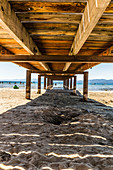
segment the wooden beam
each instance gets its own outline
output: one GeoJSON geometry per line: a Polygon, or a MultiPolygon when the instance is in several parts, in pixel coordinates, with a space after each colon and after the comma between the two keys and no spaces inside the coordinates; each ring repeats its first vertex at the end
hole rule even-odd
{"type": "Polygon", "coordinates": [[[69,77],[67,80],[67,89],[69,89],[69,77]]]}
{"type": "Polygon", "coordinates": [[[4,56],[0,55],[0,62],[24,62],[22,63],[27,62],[40,62],[57,63],[65,63],[69,62],[74,63],[113,63],[113,58],[112,54],[111,56],[98,56],[94,55],[86,56],[65,56],[67,55],[63,56],[63,55],[59,57],[60,56],[55,56],[35,55],[11,55],[7,56],[9,55],[4,56]]]}
{"type": "Polygon", "coordinates": [[[44,89],[46,89],[46,76],[44,76],[44,89]]]}
{"type": "Polygon", "coordinates": [[[66,63],[63,69],[63,71],[67,71],[69,68],[71,64],[71,62],[67,62],[69,63],[66,63]]]}
{"type": "Polygon", "coordinates": [[[32,70],[36,69],[38,72],[38,69],[36,67],[29,63],[17,62],[18,63],[14,62],[14,64],[16,64],[27,69],[32,70]]]}
{"type": "Polygon", "coordinates": [[[38,92],[36,93],[41,94],[41,77],[42,76],[38,75],[38,92]]]}
{"type": "Polygon", "coordinates": [[[62,74],[66,75],[71,74],[83,74],[83,71],[75,71],[77,70],[71,71],[64,71],[66,72],[60,71],[47,71],[35,70],[31,70],[32,73],[40,73],[40,74],[45,76],[45,75],[49,74],[48,75],[52,74],[50,75],[54,74],[52,75],[58,74],[62,74]]]}
{"type": "Polygon", "coordinates": [[[47,89],[49,89],[49,80],[51,79],[47,78],[47,89]]]}
{"type": "Polygon", "coordinates": [[[76,95],[76,86],[77,80],[77,76],[74,76],[73,87],[73,91],[76,95]]]}
{"type": "MultiPolygon", "coordinates": [[[[16,14],[12,8],[11,10],[11,6],[10,3],[7,2],[7,0],[0,0],[0,25],[4,30],[8,30],[7,31],[11,36],[12,37],[26,50],[29,54],[33,55],[34,54],[38,54],[36,55],[42,54],[39,51],[38,47],[37,46],[30,36],[29,35],[29,34],[26,29],[22,24],[21,22],[16,15],[16,14]]],[[[47,71],[48,69],[45,64],[42,64],[47,71]]]]}
{"type": "Polygon", "coordinates": [[[72,76],[59,76],[61,75],[57,76],[58,75],[54,76],[56,75],[50,75],[48,76],[49,75],[45,76],[49,79],[56,80],[63,80],[68,79],[72,76]]]}
{"type": "Polygon", "coordinates": [[[111,0],[97,0],[99,1],[95,0],[89,0],[87,3],[86,7],[85,8],[84,13],[82,17],[81,22],[79,25],[79,27],[76,35],[74,40],[69,54],[72,55],[76,55],[79,51],[85,42],[96,25],[106,8],[109,4],[111,0]]]}
{"type": "Polygon", "coordinates": [[[26,99],[30,99],[31,87],[31,73],[28,69],[26,72],[26,99]]]}
{"type": "Polygon", "coordinates": [[[72,76],[70,79],[70,90],[72,90],[72,76]]]}
{"type": "Polygon", "coordinates": [[[11,9],[11,5],[6,1],[8,0],[0,0],[0,25],[3,29],[7,30],[8,33],[22,46],[25,50],[29,52],[29,54],[34,54],[34,50],[36,53],[36,54],[40,54],[38,47],[36,45],[30,37],[27,31],[24,26],[23,26],[13,10],[11,9]]]}
{"type": "MultiPolygon", "coordinates": [[[[67,0],[69,1],[63,0],[47,0],[47,2],[65,2],[63,3],[68,2],[66,3],[71,2],[87,2],[87,0],[67,0]]],[[[45,2],[45,0],[30,0],[30,2],[45,2]]],[[[28,2],[28,0],[18,0],[20,2],[28,2]]],[[[9,2],[13,2],[11,1],[16,2],[17,2],[17,0],[8,0],[9,2]]]]}
{"type": "Polygon", "coordinates": [[[84,72],[84,77],[83,90],[83,100],[86,101],[87,101],[88,97],[88,72],[84,72]]]}

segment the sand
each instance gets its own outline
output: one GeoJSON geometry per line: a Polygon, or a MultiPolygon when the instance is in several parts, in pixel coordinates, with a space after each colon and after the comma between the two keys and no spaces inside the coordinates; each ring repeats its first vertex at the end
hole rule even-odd
{"type": "Polygon", "coordinates": [[[113,92],[90,92],[89,96],[94,99],[87,102],[83,102],[81,96],[76,96],[71,93],[58,90],[56,91],[49,91],[42,95],[37,95],[35,90],[32,91],[32,101],[27,101],[24,97],[24,90],[4,89],[0,89],[0,113],[1,111],[0,118],[0,169],[36,170],[40,169],[67,170],[113,170],[113,111],[112,102],[113,92]]]}
{"type": "MultiPolygon", "coordinates": [[[[19,89],[3,88],[4,89],[0,88],[0,114],[10,109],[20,105],[25,104],[29,102],[29,100],[25,99],[25,89],[19,89]]],[[[39,96],[41,95],[37,94],[37,90],[33,89],[31,95],[31,99],[35,99],[38,95],[39,96]]],[[[42,95],[45,91],[46,90],[42,90],[42,95]]]]}

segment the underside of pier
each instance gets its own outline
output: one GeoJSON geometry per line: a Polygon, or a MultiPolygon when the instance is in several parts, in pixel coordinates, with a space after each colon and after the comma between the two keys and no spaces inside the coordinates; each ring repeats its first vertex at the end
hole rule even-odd
{"type": "Polygon", "coordinates": [[[72,84],[73,82],[73,89],[76,93],[76,74],[84,74],[84,100],[87,100],[88,94],[88,74],[86,70],[93,67],[98,64],[103,63],[113,63],[113,34],[112,36],[113,28],[113,0],[45,0],[0,0],[0,62],[6,61],[7,62],[12,62],[27,69],[27,75],[26,98],[29,99],[30,97],[30,89],[31,73],[39,73],[38,84],[38,93],[41,93],[41,76],[45,76],[45,84],[47,79],[48,85],[44,87],[45,89],[53,85],[53,80],[64,80],[64,87],[69,89],[69,78],[71,83],[70,87],[72,90],[72,84]],[[72,82],[72,77],[74,79],[72,82]]]}

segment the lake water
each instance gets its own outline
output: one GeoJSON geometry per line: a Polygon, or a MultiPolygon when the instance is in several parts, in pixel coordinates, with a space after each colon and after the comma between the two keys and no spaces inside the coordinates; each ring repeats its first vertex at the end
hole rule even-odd
{"type": "MultiPolygon", "coordinates": [[[[107,90],[113,91],[113,84],[106,84],[94,83],[96,84],[89,83],[89,87],[88,85],[89,91],[109,91],[107,90]]],[[[20,88],[18,89],[25,89],[26,85],[26,83],[24,82],[19,83],[21,82],[19,81],[0,81],[0,88],[13,88],[15,84],[20,88]]],[[[54,81],[54,86],[52,87],[57,88],[63,88],[63,82],[61,81],[54,81]]],[[[77,88],[78,90],[82,90],[83,88],[83,84],[81,83],[77,83],[77,88]]],[[[33,89],[37,89],[37,82],[32,82],[31,87],[33,89]]],[[[42,81],[41,86],[42,90],[44,88],[44,84],[42,81]]]]}

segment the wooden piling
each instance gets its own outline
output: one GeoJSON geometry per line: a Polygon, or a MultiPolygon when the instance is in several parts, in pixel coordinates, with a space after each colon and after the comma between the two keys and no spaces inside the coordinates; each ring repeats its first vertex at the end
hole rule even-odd
{"type": "Polygon", "coordinates": [[[74,76],[73,87],[73,93],[77,94],[76,93],[76,88],[77,76],[74,76]]]}
{"type": "Polygon", "coordinates": [[[41,75],[38,75],[38,92],[36,93],[41,94],[41,75]]]}
{"type": "Polygon", "coordinates": [[[49,89],[49,78],[47,78],[47,89],[49,89]]]}
{"type": "Polygon", "coordinates": [[[84,77],[83,90],[83,100],[86,101],[88,100],[88,72],[84,72],[84,77]]]}
{"type": "Polygon", "coordinates": [[[63,87],[65,90],[65,80],[63,80],[63,87]]]}
{"type": "Polygon", "coordinates": [[[30,99],[31,87],[31,71],[27,70],[26,73],[26,99],[30,99]]]}
{"type": "Polygon", "coordinates": [[[67,89],[69,89],[69,79],[67,79],[67,89]]]}
{"type": "Polygon", "coordinates": [[[44,89],[46,89],[46,76],[44,76],[44,89]]]}
{"type": "Polygon", "coordinates": [[[70,90],[72,90],[72,76],[70,79],[70,90]]]}
{"type": "Polygon", "coordinates": [[[51,88],[53,88],[53,80],[51,78],[51,88]]]}

